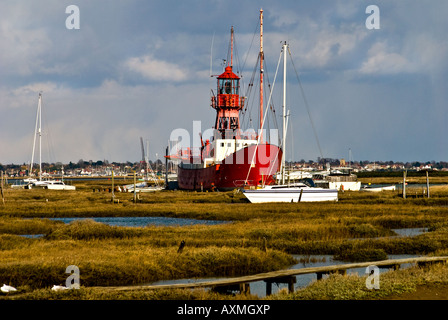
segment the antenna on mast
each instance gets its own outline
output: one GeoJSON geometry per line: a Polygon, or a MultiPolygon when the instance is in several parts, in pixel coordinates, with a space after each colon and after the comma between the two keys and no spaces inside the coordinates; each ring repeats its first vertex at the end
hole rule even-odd
{"type": "Polygon", "coordinates": [[[233,67],[233,53],[234,37],[234,29],[232,25],[231,30],[231,55],[230,66],[233,67]]]}
{"type": "Polygon", "coordinates": [[[213,66],[213,48],[215,32],[214,31],[212,38],[210,54],[210,77],[213,77],[212,64],[213,66]]]}

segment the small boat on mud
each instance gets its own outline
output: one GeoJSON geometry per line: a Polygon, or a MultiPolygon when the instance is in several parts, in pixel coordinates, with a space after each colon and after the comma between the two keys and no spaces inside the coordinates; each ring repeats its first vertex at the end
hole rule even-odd
{"type": "Polygon", "coordinates": [[[136,193],[142,192],[140,193],[147,192],[154,192],[164,190],[164,186],[156,185],[151,185],[146,182],[140,182],[142,183],[135,184],[131,184],[123,186],[123,191],[126,192],[134,192],[134,189],[136,193]]]}
{"type": "Polygon", "coordinates": [[[387,186],[380,186],[376,187],[366,186],[361,189],[362,191],[375,192],[389,191],[393,191],[397,189],[396,188],[395,185],[391,185],[387,186]]]}
{"type": "Polygon", "coordinates": [[[66,185],[63,181],[57,180],[55,181],[45,181],[47,182],[46,185],[43,186],[43,188],[51,190],[76,190],[76,187],[72,185],[66,185]]]}
{"type": "Polygon", "coordinates": [[[300,184],[288,185],[268,185],[260,189],[250,190],[250,189],[241,191],[251,203],[283,202],[310,202],[333,201],[338,201],[338,189],[331,189],[307,186],[309,185],[298,183],[300,184]]]}

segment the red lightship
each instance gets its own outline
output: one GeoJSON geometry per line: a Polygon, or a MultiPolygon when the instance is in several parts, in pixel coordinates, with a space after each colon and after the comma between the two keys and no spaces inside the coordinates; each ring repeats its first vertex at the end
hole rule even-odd
{"type": "MultiPolygon", "coordinates": [[[[282,150],[277,146],[263,141],[263,137],[252,134],[243,133],[240,127],[240,112],[244,106],[245,98],[240,96],[240,78],[233,71],[233,27],[231,37],[231,58],[223,73],[217,77],[217,94],[212,96],[211,106],[216,110],[216,116],[213,139],[207,140],[202,145],[199,152],[194,153],[191,149],[179,151],[177,155],[169,155],[169,159],[181,160],[178,167],[177,179],[179,188],[189,190],[228,190],[245,187],[253,187],[272,184],[275,182],[273,177],[279,169],[282,150]]],[[[263,69],[262,10],[260,13],[260,128],[263,128],[263,69]]],[[[258,130],[260,135],[263,130],[258,130]]]]}

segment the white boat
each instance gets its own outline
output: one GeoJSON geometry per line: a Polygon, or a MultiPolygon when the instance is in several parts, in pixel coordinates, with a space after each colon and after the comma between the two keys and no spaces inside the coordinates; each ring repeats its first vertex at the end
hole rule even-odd
{"type": "Polygon", "coordinates": [[[291,185],[285,184],[285,150],[286,140],[287,116],[285,108],[286,104],[286,52],[289,46],[285,43],[282,48],[283,54],[284,69],[283,80],[283,116],[282,161],[280,173],[282,182],[282,184],[276,185],[266,185],[258,189],[250,189],[242,190],[243,193],[251,203],[285,202],[309,202],[332,201],[338,201],[338,190],[336,189],[323,188],[315,187],[311,180],[310,185],[304,183],[292,184],[291,185]]]}
{"type": "Polygon", "coordinates": [[[19,188],[25,189],[29,189],[32,187],[33,183],[33,182],[38,181],[35,179],[24,179],[20,181],[18,181],[14,184],[11,185],[11,188],[14,189],[21,189],[19,188]]]}
{"type": "Polygon", "coordinates": [[[319,187],[334,189],[337,189],[343,191],[359,191],[361,188],[361,182],[358,180],[356,175],[352,173],[353,168],[347,167],[339,167],[320,172],[313,173],[313,179],[316,185],[319,187]]]}
{"type": "MultiPolygon", "coordinates": [[[[305,179],[311,178],[313,177],[312,173],[308,171],[295,170],[292,170],[285,172],[285,178],[286,180],[292,182],[296,182],[305,179]]],[[[279,173],[275,175],[275,179],[278,181],[281,181],[282,177],[283,176],[279,173]]]]}
{"type": "Polygon", "coordinates": [[[160,186],[146,186],[148,187],[138,188],[137,187],[136,192],[140,192],[142,193],[149,192],[153,192],[160,191],[164,190],[164,187],[160,186]]]}
{"type": "MultiPolygon", "coordinates": [[[[153,192],[160,191],[165,189],[165,187],[159,184],[159,179],[158,179],[149,162],[149,142],[147,139],[146,152],[145,151],[143,143],[143,139],[144,138],[140,137],[141,144],[142,158],[142,163],[145,163],[146,167],[143,171],[147,174],[143,177],[144,182],[138,186],[136,186],[136,192],[153,192]],[[151,181],[153,183],[148,183],[151,181]]],[[[134,192],[134,185],[128,186],[128,192],[134,192]]]]}
{"type": "MultiPolygon", "coordinates": [[[[163,186],[153,185],[149,185],[145,182],[143,182],[135,185],[135,192],[151,192],[160,191],[164,189],[164,187],[163,186]]],[[[129,185],[123,186],[124,191],[127,192],[134,192],[134,185],[132,184],[133,185],[129,185]]]]}
{"type": "MultiPolygon", "coordinates": [[[[63,181],[55,180],[42,180],[42,113],[42,95],[43,94],[39,93],[38,100],[38,105],[37,109],[35,129],[34,134],[32,154],[29,173],[30,173],[30,177],[23,179],[21,183],[12,185],[11,188],[18,188],[31,189],[35,187],[38,188],[43,188],[57,190],[74,190],[77,188],[75,186],[71,186],[65,185],[63,181]],[[34,154],[35,156],[37,138],[38,138],[39,148],[39,168],[38,179],[34,178],[30,178],[33,174],[34,154]]],[[[62,169],[62,180],[64,174],[63,167],[62,169]]]]}
{"type": "Polygon", "coordinates": [[[41,180],[39,181],[35,181],[30,184],[34,186],[35,187],[39,187],[43,188],[47,186],[47,185],[52,183],[56,181],[50,180],[41,180]]]}
{"type": "Polygon", "coordinates": [[[389,185],[391,186],[387,186],[373,187],[367,186],[361,189],[364,191],[373,192],[389,191],[393,191],[397,189],[396,188],[395,185],[389,185]]]}
{"type": "Polygon", "coordinates": [[[26,188],[27,185],[25,184],[14,184],[10,186],[12,187],[10,188],[15,189],[26,188]]]}
{"type": "Polygon", "coordinates": [[[137,191],[139,188],[143,188],[146,187],[146,183],[145,182],[141,182],[141,183],[132,184],[124,185],[123,187],[123,191],[126,192],[134,192],[134,187],[137,191]]]}
{"type": "Polygon", "coordinates": [[[43,181],[41,182],[46,182],[46,185],[42,186],[46,189],[55,190],[76,190],[76,187],[71,185],[67,185],[62,181],[43,181]]]}
{"type": "Polygon", "coordinates": [[[155,185],[150,185],[146,182],[142,182],[135,184],[131,184],[123,186],[124,193],[125,192],[134,192],[134,188],[135,190],[135,192],[151,192],[160,191],[164,189],[164,187],[163,186],[155,185]]]}
{"type": "Polygon", "coordinates": [[[338,201],[338,189],[332,189],[313,187],[308,186],[304,184],[296,184],[294,185],[274,185],[266,186],[260,189],[250,190],[242,190],[247,199],[252,203],[282,202],[310,202],[333,201],[338,201]]]}

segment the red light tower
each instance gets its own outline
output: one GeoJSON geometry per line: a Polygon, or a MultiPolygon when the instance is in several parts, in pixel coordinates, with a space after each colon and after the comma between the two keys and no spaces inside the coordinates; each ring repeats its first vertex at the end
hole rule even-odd
{"type": "Polygon", "coordinates": [[[212,107],[217,110],[215,125],[215,129],[221,133],[221,137],[225,139],[226,132],[232,132],[234,136],[239,135],[238,130],[240,129],[239,112],[244,107],[244,97],[240,98],[239,93],[240,88],[239,83],[240,78],[232,71],[233,57],[233,26],[231,32],[231,58],[230,65],[227,65],[224,72],[217,77],[217,96],[212,96],[212,107]]]}

